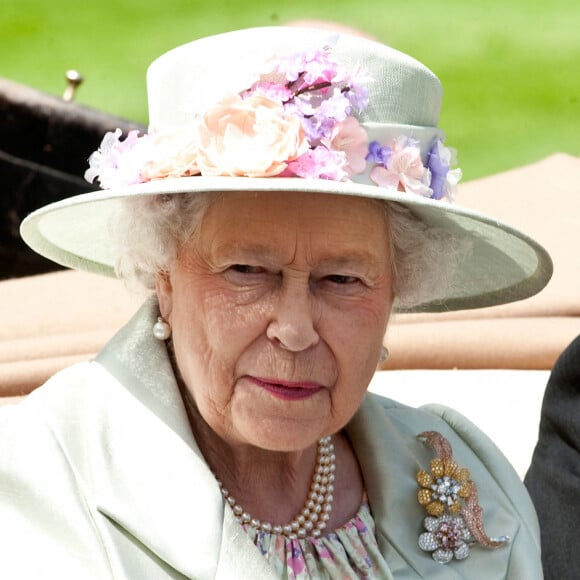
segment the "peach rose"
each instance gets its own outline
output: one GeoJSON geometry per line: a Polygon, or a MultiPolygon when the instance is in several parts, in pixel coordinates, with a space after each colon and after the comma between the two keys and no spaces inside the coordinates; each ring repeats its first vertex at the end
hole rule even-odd
{"type": "Polygon", "coordinates": [[[191,135],[184,134],[172,135],[157,134],[153,133],[150,140],[149,159],[141,170],[140,175],[142,180],[147,181],[166,178],[192,176],[200,173],[197,163],[197,147],[191,135]]]}
{"type": "Polygon", "coordinates": [[[198,126],[198,165],[203,175],[216,175],[258,177],[268,177],[278,175],[284,171],[288,162],[295,159],[307,150],[309,146],[298,117],[286,112],[281,104],[261,94],[253,94],[243,99],[236,95],[223,100],[200,118],[198,126]]]}

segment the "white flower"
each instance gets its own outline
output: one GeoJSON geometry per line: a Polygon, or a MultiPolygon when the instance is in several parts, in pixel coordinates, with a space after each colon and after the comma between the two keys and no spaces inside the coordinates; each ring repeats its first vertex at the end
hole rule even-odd
{"type": "Polygon", "coordinates": [[[465,559],[469,554],[469,547],[468,543],[471,539],[471,535],[463,518],[461,515],[457,516],[444,515],[439,517],[427,517],[424,521],[424,525],[427,532],[422,533],[419,537],[419,546],[422,550],[432,552],[432,556],[434,560],[440,563],[445,564],[451,561],[454,557],[458,560],[465,559]]]}

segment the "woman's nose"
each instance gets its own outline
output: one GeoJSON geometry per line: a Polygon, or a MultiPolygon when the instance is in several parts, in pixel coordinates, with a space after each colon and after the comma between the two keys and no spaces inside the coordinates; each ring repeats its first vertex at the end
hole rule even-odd
{"type": "Polygon", "coordinates": [[[314,311],[315,307],[308,283],[286,283],[282,285],[275,301],[270,322],[267,329],[267,337],[286,350],[297,352],[305,350],[317,344],[319,340],[314,311]]]}

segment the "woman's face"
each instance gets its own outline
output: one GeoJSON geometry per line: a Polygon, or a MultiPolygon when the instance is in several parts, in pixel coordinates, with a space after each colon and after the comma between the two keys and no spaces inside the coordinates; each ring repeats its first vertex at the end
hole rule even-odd
{"type": "Polygon", "coordinates": [[[221,196],[210,206],[195,237],[183,248],[171,273],[158,277],[157,289],[162,315],[170,322],[177,367],[202,417],[212,430],[231,445],[246,444],[272,450],[288,451],[306,448],[319,438],[340,430],[357,410],[376,367],[393,299],[388,235],[383,211],[377,201],[360,198],[308,193],[237,192],[221,196]]]}

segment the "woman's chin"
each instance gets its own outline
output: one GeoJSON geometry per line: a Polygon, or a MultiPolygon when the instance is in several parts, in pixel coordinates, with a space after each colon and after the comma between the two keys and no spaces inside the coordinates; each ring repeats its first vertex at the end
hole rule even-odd
{"type": "Polygon", "coordinates": [[[233,422],[237,433],[246,442],[260,448],[275,451],[293,451],[307,448],[321,438],[333,432],[329,414],[330,406],[327,393],[320,393],[315,396],[302,401],[289,401],[270,395],[273,401],[264,400],[254,401],[250,404],[234,408],[233,422]]]}
{"type": "Polygon", "coordinates": [[[267,451],[286,453],[290,453],[307,449],[316,444],[319,439],[324,435],[318,432],[313,429],[287,428],[282,432],[274,432],[274,430],[266,429],[245,434],[244,435],[245,440],[255,448],[267,451]]]}

